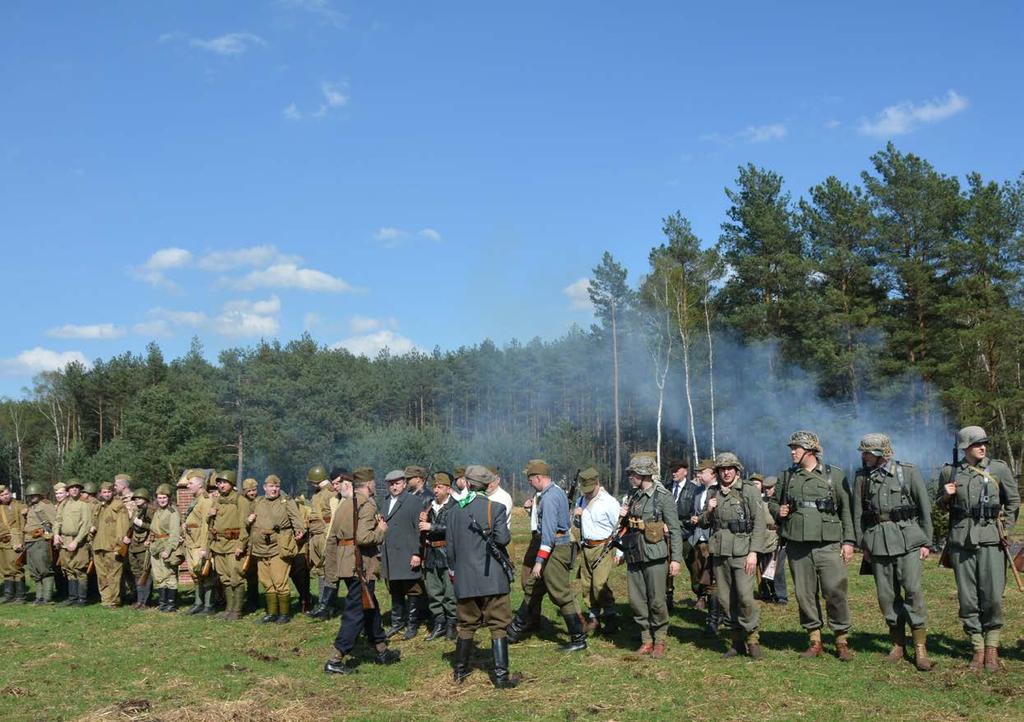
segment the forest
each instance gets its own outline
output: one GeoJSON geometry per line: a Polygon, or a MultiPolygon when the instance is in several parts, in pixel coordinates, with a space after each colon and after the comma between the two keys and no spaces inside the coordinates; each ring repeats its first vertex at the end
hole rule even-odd
{"type": "Polygon", "coordinates": [[[850,469],[858,462],[857,439],[870,430],[892,434],[898,458],[925,466],[926,479],[949,457],[956,426],[983,425],[991,436],[991,453],[1019,474],[1024,460],[1024,284],[1024,178],[992,180],[973,172],[963,178],[942,173],[926,160],[890,145],[872,156],[856,185],[829,177],[795,198],[778,173],[752,165],[741,167],[727,194],[729,205],[718,239],[697,238],[684,214],[670,211],[662,221],[663,236],[649,254],[649,266],[633,276],[607,252],[593,270],[589,290],[596,321],[590,328],[573,327],[561,338],[496,343],[486,339],[466,348],[365,358],[321,345],[308,335],[286,342],[273,339],[226,350],[209,361],[198,338],[181,358],[168,360],[154,342],[142,354],[128,353],[39,374],[21,398],[0,401],[0,481],[14,486],[77,477],[98,482],[124,471],[151,488],[194,466],[238,468],[239,478],[277,473],[294,493],[305,492],[305,471],[314,463],[375,467],[379,475],[411,462],[442,470],[467,461],[497,465],[519,498],[526,492],[521,470],[529,458],[544,457],[563,475],[594,463],[612,488],[619,488],[630,452],[653,449],[665,465],[669,458],[696,460],[724,450],[737,451],[750,472],[774,473],[786,464],[788,434],[805,427],[820,433],[828,461],[850,469]]]}

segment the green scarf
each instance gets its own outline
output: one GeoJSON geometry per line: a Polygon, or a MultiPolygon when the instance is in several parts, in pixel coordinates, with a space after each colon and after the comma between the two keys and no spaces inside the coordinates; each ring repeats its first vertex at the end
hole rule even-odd
{"type": "Polygon", "coordinates": [[[458,501],[460,508],[464,508],[476,498],[477,494],[475,491],[469,491],[467,495],[458,501]]]}

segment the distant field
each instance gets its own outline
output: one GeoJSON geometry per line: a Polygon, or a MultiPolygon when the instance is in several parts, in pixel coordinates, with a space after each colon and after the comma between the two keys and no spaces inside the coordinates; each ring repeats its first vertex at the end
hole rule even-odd
{"type": "MultiPolygon", "coordinates": [[[[798,624],[794,600],[787,608],[762,607],[764,662],[720,660],[726,642],[701,636],[698,613],[687,606],[676,606],[667,658],[659,662],[635,657],[635,630],[627,623],[615,640],[592,639],[589,651],[568,657],[555,649],[565,636],[560,618],[538,637],[511,647],[511,667],[526,677],[519,689],[495,692],[485,674],[490,662],[489,642],[481,633],[474,663],[483,667],[457,688],[450,679],[450,641],[398,642],[402,663],[382,669],[365,660],[356,675],[340,678],[321,672],[338,625],[296,617],[290,625],[262,626],[254,615],[235,623],[148,611],[52,608],[0,605],[2,672],[0,679],[0,720],[82,719],[91,720],[211,720],[303,722],[307,720],[542,719],[546,720],[731,719],[986,719],[1024,719],[1023,657],[1015,645],[1023,630],[1024,595],[1011,588],[1007,593],[1007,627],[1004,631],[1005,674],[976,676],[965,669],[970,649],[957,620],[953,575],[930,560],[926,572],[927,597],[932,620],[931,652],[939,667],[930,674],[917,673],[909,662],[894,667],[882,661],[889,646],[870,578],[856,576],[857,559],[850,565],[856,660],[844,666],[833,657],[805,662],[795,656],[807,641],[798,624]]],[[[613,576],[622,615],[629,616],[624,569],[613,576]]],[[[525,517],[516,515],[516,545],[522,550],[525,517]]],[[[554,621],[555,612],[546,602],[545,613],[554,621]]]]}

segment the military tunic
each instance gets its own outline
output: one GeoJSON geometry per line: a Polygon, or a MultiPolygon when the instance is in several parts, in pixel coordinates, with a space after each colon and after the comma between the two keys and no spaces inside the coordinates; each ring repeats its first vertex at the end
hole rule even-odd
{"type": "Polygon", "coordinates": [[[653,484],[648,488],[636,488],[628,505],[627,522],[630,528],[623,536],[623,550],[627,566],[627,578],[630,604],[644,644],[663,642],[669,619],[666,598],[667,565],[670,560],[682,564],[682,540],[678,514],[671,494],[661,484],[653,484]]]}
{"type": "Polygon", "coordinates": [[[58,520],[57,533],[61,540],[60,564],[68,580],[85,585],[87,578],[86,573],[89,562],[89,551],[87,543],[93,518],[92,506],[85,501],[68,497],[62,505],[58,520]]]}
{"type": "Polygon", "coordinates": [[[225,588],[236,590],[245,583],[241,568],[240,552],[244,552],[248,542],[248,534],[239,504],[240,495],[232,489],[226,494],[222,494],[213,500],[212,509],[216,510],[210,530],[210,549],[216,574],[225,588]]]}
{"type": "Polygon", "coordinates": [[[308,522],[309,538],[310,572],[321,579],[325,573],[324,568],[327,534],[331,520],[332,512],[330,503],[335,494],[331,488],[327,486],[319,490],[310,500],[310,514],[308,522]]]}
{"type": "Polygon", "coordinates": [[[17,568],[16,561],[24,542],[23,535],[23,528],[24,520],[20,512],[21,506],[17,500],[12,500],[6,503],[0,503],[0,574],[5,582],[10,583],[22,578],[22,572],[17,568]]]}
{"type": "Polygon", "coordinates": [[[92,547],[98,586],[102,604],[108,607],[118,606],[120,602],[121,583],[124,565],[123,560],[118,554],[118,549],[127,533],[130,522],[128,513],[121,499],[115,498],[107,503],[100,503],[94,522],[96,530],[92,542],[92,547]]]}
{"type": "Polygon", "coordinates": [[[447,555],[447,525],[450,512],[457,503],[453,498],[449,497],[438,509],[433,502],[427,513],[427,520],[431,525],[430,531],[426,532],[425,557],[423,565],[426,589],[429,600],[429,611],[434,619],[454,620],[456,615],[454,590],[448,572],[449,567],[447,555]]]}
{"type": "MultiPolygon", "coordinates": [[[[797,465],[780,472],[778,486],[783,492],[778,504],[789,503],[789,516],[779,519],[781,535],[787,542],[787,553],[794,584],[801,625],[810,632],[815,632],[823,626],[819,601],[819,589],[825,602],[828,624],[838,637],[846,634],[851,626],[847,592],[848,584],[847,570],[841,556],[841,545],[855,542],[851,498],[844,471],[820,463],[811,472],[797,465]]],[[[774,514],[779,507],[770,503],[774,514]]]]}
{"type": "Polygon", "coordinates": [[[128,550],[128,556],[129,568],[136,585],[150,587],[151,577],[150,543],[151,537],[152,507],[148,503],[144,509],[138,505],[133,505],[133,509],[129,510],[131,521],[132,535],[128,550]]]}
{"type": "Polygon", "coordinates": [[[927,625],[927,612],[922,583],[923,564],[920,555],[920,548],[932,542],[931,504],[922,475],[915,466],[895,460],[890,460],[878,467],[860,469],[856,474],[853,490],[856,496],[854,507],[854,523],[860,548],[868,555],[870,567],[875,580],[878,603],[887,624],[895,633],[901,632],[907,622],[913,630],[927,625]]]}
{"type": "Polygon", "coordinates": [[[947,464],[939,471],[938,502],[950,511],[950,528],[948,542],[958,591],[959,615],[965,632],[973,637],[985,635],[984,646],[998,646],[999,629],[1003,626],[1002,600],[1006,581],[1006,563],[1000,545],[996,519],[1001,518],[1007,535],[1011,534],[1017,519],[1021,501],[1018,486],[1009,468],[1003,461],[986,458],[975,465],[962,460],[957,467],[947,464]],[[955,480],[956,492],[952,497],[945,495],[944,485],[955,480]]]}
{"type": "Polygon", "coordinates": [[[549,599],[558,607],[561,616],[578,615],[580,611],[578,603],[571,586],[571,575],[573,560],[573,548],[569,534],[571,524],[568,499],[564,490],[556,484],[552,483],[538,496],[538,528],[540,532],[540,545],[535,563],[543,562],[542,575],[549,599]]]}
{"type": "Polygon", "coordinates": [[[292,561],[297,552],[296,532],[303,530],[304,526],[295,502],[281,495],[272,500],[265,497],[259,497],[254,504],[253,511],[257,516],[250,528],[250,549],[252,554],[258,561],[259,580],[267,593],[286,595],[290,592],[289,575],[292,561]]]}
{"type": "Polygon", "coordinates": [[[167,508],[157,509],[153,514],[150,529],[150,553],[153,582],[157,589],[178,589],[177,569],[184,558],[183,538],[179,512],[169,504],[167,508]]]}
{"type": "Polygon", "coordinates": [[[56,525],[56,509],[52,503],[44,498],[27,507],[24,523],[23,536],[26,547],[26,560],[29,573],[37,584],[37,590],[44,579],[53,577],[55,571],[53,563],[52,541],[56,525]]]}

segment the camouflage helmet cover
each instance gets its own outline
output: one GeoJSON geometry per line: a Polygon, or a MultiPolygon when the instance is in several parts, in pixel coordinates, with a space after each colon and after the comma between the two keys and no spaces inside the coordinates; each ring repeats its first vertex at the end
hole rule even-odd
{"type": "Polygon", "coordinates": [[[653,452],[637,452],[631,456],[629,464],[625,471],[634,473],[640,476],[655,476],[658,472],[656,457],[653,452]]]}
{"type": "Polygon", "coordinates": [[[804,430],[800,430],[793,433],[789,439],[788,446],[793,447],[799,447],[815,453],[822,453],[822,448],[818,436],[812,432],[804,430]]]}
{"type": "Polygon", "coordinates": [[[961,451],[965,450],[972,445],[980,443],[988,443],[989,439],[987,434],[983,428],[979,426],[968,426],[961,429],[957,434],[957,446],[961,451]]]}
{"type": "Polygon", "coordinates": [[[730,467],[735,468],[742,472],[744,467],[738,457],[733,452],[723,452],[718,454],[715,460],[714,467],[716,470],[730,467]]]}
{"type": "Polygon", "coordinates": [[[877,457],[890,459],[894,454],[891,441],[887,435],[880,433],[869,433],[862,437],[858,446],[859,451],[871,454],[877,457]]]}

